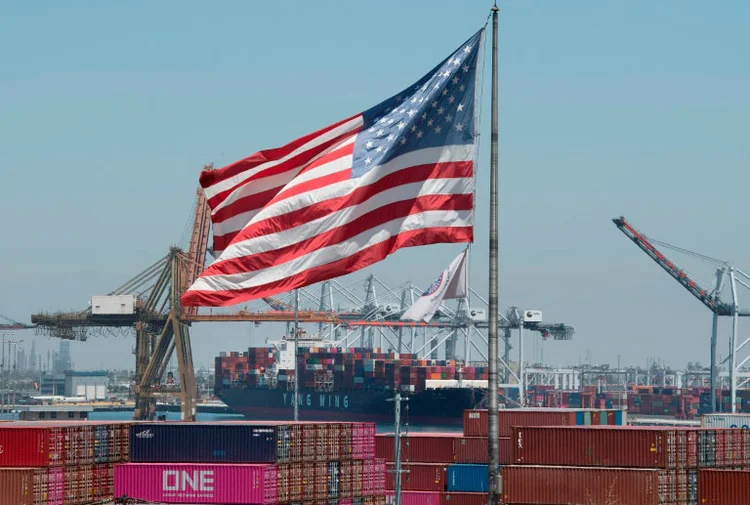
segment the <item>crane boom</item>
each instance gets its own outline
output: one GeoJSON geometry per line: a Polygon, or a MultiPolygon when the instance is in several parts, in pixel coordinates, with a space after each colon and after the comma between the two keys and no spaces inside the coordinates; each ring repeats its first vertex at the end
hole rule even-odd
{"type": "Polygon", "coordinates": [[[644,236],[635,229],[623,216],[612,220],[615,225],[643,251],[686,289],[710,310],[717,315],[724,316],[732,315],[733,309],[731,305],[723,302],[719,299],[718,293],[708,290],[704,288],[694,280],[682,269],[669,259],[644,236]]]}
{"type": "Polygon", "coordinates": [[[13,330],[32,329],[36,327],[33,325],[29,325],[22,323],[0,314],[0,330],[13,330]]]}

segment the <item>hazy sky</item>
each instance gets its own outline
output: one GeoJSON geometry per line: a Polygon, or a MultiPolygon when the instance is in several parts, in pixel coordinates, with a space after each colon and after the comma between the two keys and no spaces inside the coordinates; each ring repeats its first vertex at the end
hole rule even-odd
{"type": "MultiPolygon", "coordinates": [[[[0,10],[0,314],[27,321],[33,311],[83,308],[92,294],[106,293],[159,258],[182,237],[201,167],[209,161],[221,166],[261,149],[273,147],[369,107],[416,81],[485,23],[491,1],[270,2],[100,2],[4,1],[0,10]]],[[[644,362],[656,355],[676,366],[693,359],[707,363],[711,316],[703,307],[617,231],[609,219],[623,214],[646,234],[750,268],[750,236],[747,232],[750,93],[750,3],[744,0],[703,1],[509,0],[500,2],[500,305],[543,309],[546,321],[564,322],[577,328],[574,341],[545,344],[545,359],[552,364],[575,363],[589,351],[594,362],[644,362]]],[[[486,293],[489,159],[489,54],[486,50],[476,230],[471,276],[475,289],[486,293]]],[[[460,249],[454,245],[407,250],[353,278],[372,272],[394,286],[407,279],[426,286],[460,249]]],[[[283,327],[197,324],[193,328],[195,363],[208,366],[218,351],[244,348],[283,331],[283,327]]],[[[78,367],[133,367],[132,336],[73,344],[72,355],[78,367]]],[[[704,283],[712,279],[713,267],[674,255],[704,283]]],[[[24,331],[21,338],[43,350],[57,343],[24,331]]]]}

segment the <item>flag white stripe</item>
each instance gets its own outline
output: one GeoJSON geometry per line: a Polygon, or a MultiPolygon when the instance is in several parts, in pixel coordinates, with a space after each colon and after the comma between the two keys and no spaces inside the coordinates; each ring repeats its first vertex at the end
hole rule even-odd
{"type": "Polygon", "coordinates": [[[275,188],[282,188],[294,179],[304,168],[304,165],[291,170],[261,178],[251,180],[236,188],[223,200],[212,209],[212,216],[214,216],[222,209],[240,199],[250,196],[275,188]]]}
{"type": "Polygon", "coordinates": [[[424,182],[417,182],[399,186],[377,194],[369,199],[354,206],[347,207],[296,227],[279,232],[260,236],[232,244],[220,260],[225,260],[270,251],[289,246],[324,232],[350,223],[365,214],[393,203],[428,195],[448,195],[473,194],[474,184],[473,178],[452,178],[450,179],[431,179],[424,182]]]}
{"type": "MultiPolygon", "coordinates": [[[[344,196],[356,189],[375,183],[384,177],[399,170],[408,169],[418,165],[453,162],[470,161],[474,157],[474,145],[458,145],[452,146],[428,148],[408,153],[398,157],[379,167],[373,169],[357,179],[352,179],[333,184],[304,193],[298,194],[291,198],[277,201],[264,207],[246,226],[250,226],[256,222],[275,217],[304,208],[316,203],[330,199],[344,196]]],[[[351,155],[347,158],[352,159],[351,155]]]]}
{"type": "Polygon", "coordinates": [[[354,131],[363,125],[363,119],[361,114],[348,121],[319,136],[312,139],[305,144],[296,149],[284,157],[261,164],[234,176],[215,183],[205,189],[206,197],[210,199],[217,194],[230,189],[250,177],[269,168],[284,162],[306,151],[314,148],[350,131],[354,131]]]}
{"type": "MultiPolygon", "coordinates": [[[[351,167],[352,156],[343,156],[314,167],[310,170],[301,174],[304,170],[313,165],[323,157],[355,141],[356,134],[343,142],[334,145],[322,152],[307,163],[288,171],[256,179],[251,180],[234,190],[211,211],[214,217],[219,210],[242,198],[256,194],[275,188],[280,188],[279,192],[316,178],[347,168],[351,167]]],[[[241,229],[237,227],[234,231],[241,229]]]]}
{"type": "MultiPolygon", "coordinates": [[[[344,169],[351,168],[353,156],[348,154],[311,168],[293,179],[284,189],[285,190],[294,187],[298,185],[318,178],[327,176],[344,169]]],[[[335,151],[355,142],[358,135],[354,135],[343,142],[332,147],[329,152],[335,151]]]]}
{"type": "Polygon", "coordinates": [[[219,291],[247,289],[280,280],[352,255],[401,233],[436,227],[471,227],[473,220],[473,210],[453,211],[444,211],[429,211],[397,219],[366,231],[344,242],[321,248],[282,264],[274,265],[268,268],[251,272],[201,277],[193,284],[191,290],[204,291],[219,291]]]}

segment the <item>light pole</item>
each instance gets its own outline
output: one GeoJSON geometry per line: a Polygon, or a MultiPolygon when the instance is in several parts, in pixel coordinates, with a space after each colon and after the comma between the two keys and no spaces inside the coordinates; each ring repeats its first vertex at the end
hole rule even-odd
{"type": "Polygon", "coordinates": [[[7,386],[6,377],[6,369],[5,352],[6,340],[16,334],[13,332],[2,332],[0,335],[2,339],[2,353],[0,365],[0,375],[2,382],[2,387],[0,390],[0,417],[4,417],[6,406],[6,390],[7,386]]]}
{"type": "Polygon", "coordinates": [[[13,364],[12,368],[9,372],[9,384],[13,384],[12,397],[12,404],[11,401],[11,391],[8,392],[8,397],[9,405],[8,412],[12,418],[12,407],[14,407],[16,403],[16,396],[15,389],[17,382],[17,375],[16,373],[18,345],[23,343],[23,339],[18,340],[8,340],[9,350],[9,369],[11,361],[13,364]],[[10,346],[14,346],[12,352],[10,346]]]}

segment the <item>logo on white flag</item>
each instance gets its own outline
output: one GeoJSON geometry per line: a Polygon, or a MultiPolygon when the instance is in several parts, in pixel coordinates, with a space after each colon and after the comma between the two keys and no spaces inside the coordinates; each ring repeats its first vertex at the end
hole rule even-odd
{"type": "Polygon", "coordinates": [[[428,288],[414,304],[405,311],[401,318],[403,320],[423,321],[428,322],[435,314],[444,299],[454,299],[466,297],[468,289],[466,273],[466,261],[467,251],[464,251],[455,258],[448,267],[428,288]]]}

